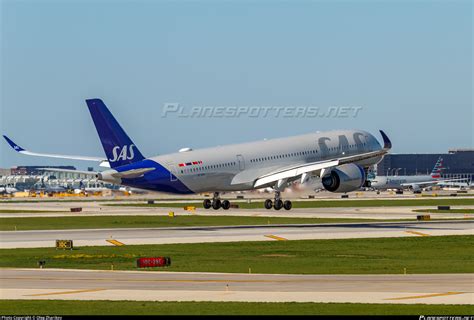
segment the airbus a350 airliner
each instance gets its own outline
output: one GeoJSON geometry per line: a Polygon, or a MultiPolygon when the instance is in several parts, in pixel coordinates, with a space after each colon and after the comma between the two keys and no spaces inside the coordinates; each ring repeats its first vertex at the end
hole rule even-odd
{"type": "MultiPolygon", "coordinates": [[[[281,200],[280,193],[292,182],[298,180],[303,183],[310,177],[321,177],[323,187],[328,191],[342,193],[357,190],[366,183],[368,167],[381,161],[383,157],[391,148],[391,142],[385,133],[380,130],[383,140],[383,148],[374,136],[362,130],[343,130],[319,132],[296,136],[193,150],[187,147],[175,153],[145,158],[100,99],[90,99],[86,101],[107,158],[38,153],[25,150],[4,135],[6,140],[15,151],[29,155],[80,160],[97,161],[103,166],[111,167],[106,171],[92,173],[101,181],[144,189],[169,193],[186,194],[206,192],[214,192],[213,199],[206,199],[203,204],[206,209],[230,209],[230,201],[220,199],[220,193],[230,191],[239,191],[270,187],[276,191],[274,199],[267,199],[264,204],[265,208],[279,210],[283,208],[290,210],[292,206],[291,200],[281,200]]],[[[73,172],[91,174],[91,172],[71,170],[73,172]]]]}

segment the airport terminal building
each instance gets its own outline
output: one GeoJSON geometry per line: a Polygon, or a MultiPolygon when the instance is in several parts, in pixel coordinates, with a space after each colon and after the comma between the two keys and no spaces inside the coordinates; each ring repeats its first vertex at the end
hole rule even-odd
{"type": "Polygon", "coordinates": [[[86,186],[95,185],[101,183],[93,176],[78,172],[60,172],[53,170],[56,169],[77,170],[74,166],[18,166],[7,169],[0,169],[0,186],[9,186],[17,188],[18,190],[22,190],[34,188],[39,183],[44,183],[50,185],[60,185],[79,186],[81,182],[86,186]]]}
{"type": "Polygon", "coordinates": [[[474,149],[452,149],[447,152],[449,153],[431,154],[387,154],[384,158],[377,166],[377,175],[425,175],[430,173],[439,157],[442,157],[444,165],[443,176],[452,176],[456,175],[471,176],[471,179],[474,179],[474,149]]]}

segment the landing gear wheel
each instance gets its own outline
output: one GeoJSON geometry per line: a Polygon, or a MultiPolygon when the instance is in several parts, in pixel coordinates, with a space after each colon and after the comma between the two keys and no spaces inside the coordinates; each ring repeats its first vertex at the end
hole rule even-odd
{"type": "Polygon", "coordinates": [[[268,199],[266,199],[264,203],[265,208],[268,209],[272,209],[273,205],[273,204],[272,200],[268,199]]]}
{"type": "Polygon", "coordinates": [[[231,204],[230,203],[228,200],[223,200],[222,203],[222,207],[224,210],[228,210],[229,209],[231,204]]]}
{"type": "Polygon", "coordinates": [[[213,209],[218,210],[221,206],[221,200],[217,199],[214,202],[213,200],[212,207],[213,209]]]}
{"type": "Polygon", "coordinates": [[[285,210],[290,210],[292,207],[292,202],[288,200],[284,201],[284,202],[283,206],[285,210]]]}
{"type": "Polygon", "coordinates": [[[274,205],[274,209],[276,210],[280,210],[283,206],[283,201],[279,199],[275,201],[274,205]]]}
{"type": "Polygon", "coordinates": [[[212,203],[210,199],[205,199],[203,202],[203,207],[206,209],[210,209],[212,205],[212,203]]]}

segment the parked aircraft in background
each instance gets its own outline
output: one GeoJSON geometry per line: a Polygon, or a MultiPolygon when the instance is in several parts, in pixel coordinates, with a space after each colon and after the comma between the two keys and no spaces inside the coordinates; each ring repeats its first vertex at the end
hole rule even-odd
{"type": "Polygon", "coordinates": [[[438,185],[443,188],[459,189],[463,190],[465,189],[469,189],[471,186],[471,182],[470,178],[466,177],[464,178],[454,179],[455,181],[449,181],[440,182],[438,185]]]}
{"type": "MultiPolygon", "coordinates": [[[[366,183],[366,172],[369,167],[379,162],[391,147],[391,142],[384,132],[380,131],[384,143],[382,147],[374,136],[363,130],[342,130],[312,133],[304,135],[194,150],[182,147],[181,152],[145,158],[100,99],[91,99],[86,101],[107,158],[35,153],[25,150],[4,135],[6,140],[15,151],[22,154],[81,160],[93,160],[105,165],[109,165],[112,169],[94,173],[98,180],[121,185],[162,192],[184,194],[208,192],[214,192],[213,200],[204,199],[204,208],[229,209],[230,201],[220,199],[220,192],[257,189],[271,187],[275,193],[275,198],[265,200],[265,208],[279,210],[283,208],[290,210],[293,204],[289,200],[283,201],[279,194],[292,182],[298,180],[303,183],[311,176],[321,177],[323,187],[328,191],[341,193],[357,190],[366,183]]],[[[89,171],[73,171],[90,175],[89,171]]],[[[55,169],[55,171],[71,172],[69,170],[55,169]]]]}
{"type": "Polygon", "coordinates": [[[67,192],[68,190],[67,188],[62,186],[56,185],[49,185],[45,184],[45,179],[43,178],[33,186],[35,191],[40,191],[48,193],[67,192]]]}
{"type": "Polygon", "coordinates": [[[10,194],[20,191],[16,189],[17,188],[6,186],[0,186],[0,194],[10,194]]]}
{"type": "Polygon", "coordinates": [[[81,181],[80,180],[79,187],[80,188],[75,188],[74,191],[75,194],[85,193],[86,194],[90,192],[99,192],[109,190],[108,188],[104,187],[88,187],[81,181]]]}
{"type": "Polygon", "coordinates": [[[441,179],[441,173],[443,169],[443,159],[440,157],[437,161],[430,175],[394,176],[377,176],[370,180],[370,186],[376,190],[381,190],[394,189],[398,190],[409,189],[416,193],[420,193],[422,189],[428,187],[456,181],[461,179],[441,179]]]}

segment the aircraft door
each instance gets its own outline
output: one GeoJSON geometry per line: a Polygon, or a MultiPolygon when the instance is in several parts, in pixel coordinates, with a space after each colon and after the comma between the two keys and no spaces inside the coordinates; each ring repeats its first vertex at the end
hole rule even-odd
{"type": "Polygon", "coordinates": [[[177,169],[175,165],[170,165],[170,181],[177,181],[177,176],[176,178],[177,170],[177,169]]]}
{"type": "Polygon", "coordinates": [[[236,156],[238,163],[240,172],[241,171],[245,169],[245,164],[244,159],[242,155],[236,155],[236,156]]]}

